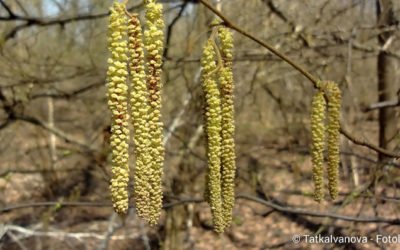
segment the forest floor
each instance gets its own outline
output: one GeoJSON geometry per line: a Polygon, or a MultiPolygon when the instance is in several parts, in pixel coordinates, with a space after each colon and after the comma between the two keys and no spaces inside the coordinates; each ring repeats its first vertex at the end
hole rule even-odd
{"type": "MultiPolygon", "coordinates": [[[[239,143],[237,190],[239,196],[244,194],[263,199],[288,209],[283,211],[243,198],[237,199],[234,211],[232,226],[228,228],[224,234],[218,235],[212,231],[210,210],[206,203],[189,203],[164,210],[161,219],[161,225],[151,228],[135,216],[134,210],[130,212],[123,221],[112,213],[111,208],[106,206],[33,206],[1,212],[0,219],[3,232],[0,227],[0,248],[8,250],[17,249],[146,249],[146,245],[154,249],[181,243],[182,249],[252,249],[400,249],[400,242],[391,244],[378,244],[375,240],[378,234],[400,237],[400,226],[386,223],[363,223],[330,218],[305,215],[291,210],[295,207],[311,213],[325,213],[355,217],[370,217],[399,218],[398,202],[376,198],[375,194],[396,197],[396,188],[390,188],[392,183],[376,184],[375,193],[369,192],[367,169],[375,165],[362,158],[356,159],[359,170],[359,187],[354,187],[351,173],[341,172],[340,196],[334,203],[327,195],[326,200],[318,204],[312,198],[311,164],[307,146],[294,139],[287,139],[265,142],[259,141],[255,147],[239,143]],[[306,242],[305,235],[316,235],[324,236],[347,237],[368,237],[368,243],[325,244],[314,244],[306,242]],[[302,236],[300,243],[294,244],[292,240],[295,235],[302,236]]],[[[68,196],[46,190],[47,184],[43,180],[43,173],[14,173],[3,176],[0,180],[0,189],[3,193],[1,203],[3,207],[24,203],[34,203],[48,200],[50,196],[60,198],[52,200],[65,201],[106,201],[107,183],[99,171],[93,169],[88,172],[92,177],[85,176],[85,172],[60,174],[56,190],[68,190],[68,196]],[[85,186],[78,184],[89,181],[85,186]]],[[[179,197],[201,199],[203,195],[183,192],[179,197]]],[[[368,155],[365,149],[357,149],[361,155],[368,155]]]]}

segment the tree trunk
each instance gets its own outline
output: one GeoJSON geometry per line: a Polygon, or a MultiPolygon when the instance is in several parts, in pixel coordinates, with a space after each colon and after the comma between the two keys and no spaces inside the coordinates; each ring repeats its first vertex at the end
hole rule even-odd
{"type": "MultiPolygon", "coordinates": [[[[388,31],[381,33],[378,38],[378,42],[381,49],[378,56],[377,66],[378,82],[378,102],[393,100],[397,98],[397,92],[399,89],[399,84],[396,75],[396,71],[398,67],[396,58],[392,57],[387,51],[389,48],[394,46],[392,43],[395,39],[393,31],[388,31]]],[[[379,110],[379,146],[386,149],[393,150],[395,146],[395,137],[397,133],[396,125],[396,110],[393,108],[383,108],[379,110]]],[[[377,0],[376,4],[378,26],[380,29],[395,25],[397,21],[394,15],[394,0],[377,0]]],[[[379,160],[383,160],[383,155],[379,155],[379,160]]]]}

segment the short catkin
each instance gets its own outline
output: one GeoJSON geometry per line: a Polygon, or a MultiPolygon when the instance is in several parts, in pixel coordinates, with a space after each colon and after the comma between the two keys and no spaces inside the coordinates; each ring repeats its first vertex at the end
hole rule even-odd
{"type": "Polygon", "coordinates": [[[221,156],[222,174],[221,184],[222,200],[222,215],[223,213],[225,227],[230,226],[232,219],[232,211],[235,199],[235,191],[234,193],[235,182],[234,184],[236,168],[235,159],[235,148],[234,135],[235,131],[234,114],[234,85],[232,64],[233,60],[233,37],[231,31],[225,27],[218,28],[218,36],[220,41],[222,62],[223,64],[218,72],[218,76],[221,90],[221,106],[222,126],[221,134],[222,144],[221,142],[222,150],[221,156]]]}
{"type": "Polygon", "coordinates": [[[149,207],[150,193],[151,189],[149,183],[149,175],[151,162],[150,147],[150,136],[149,128],[147,123],[148,119],[148,112],[149,108],[148,103],[148,94],[146,82],[144,51],[144,47],[142,39],[142,31],[140,21],[138,18],[137,14],[133,14],[130,19],[128,30],[129,38],[129,49],[130,59],[129,63],[131,84],[130,99],[132,125],[134,132],[134,138],[136,159],[134,181],[135,185],[134,190],[136,209],[138,216],[146,220],[150,220],[149,215],[149,207]]]}
{"type": "Polygon", "coordinates": [[[340,120],[341,98],[341,92],[337,84],[333,82],[326,82],[325,87],[326,95],[328,99],[328,113],[327,136],[327,144],[328,172],[328,176],[329,182],[328,187],[331,198],[333,199],[337,198],[338,194],[339,169],[340,153],[340,120]]]}
{"type": "Polygon", "coordinates": [[[324,172],[323,165],[324,159],[325,137],[325,128],[326,108],[326,104],[323,91],[318,91],[313,97],[312,101],[311,124],[311,133],[312,137],[311,152],[313,169],[312,170],[313,174],[314,190],[314,199],[319,202],[324,198],[324,184],[323,180],[324,172]]]}
{"type": "Polygon", "coordinates": [[[129,154],[128,150],[129,130],[128,99],[128,86],[126,80],[128,74],[126,60],[127,62],[127,19],[124,11],[126,6],[122,3],[114,2],[112,7],[109,21],[108,48],[111,54],[108,60],[107,83],[108,90],[107,94],[108,100],[108,105],[112,115],[111,136],[110,140],[112,155],[112,177],[110,186],[113,205],[115,211],[120,214],[126,213],[128,208],[128,195],[129,169],[128,160],[129,154]]]}
{"type": "Polygon", "coordinates": [[[217,67],[215,62],[216,54],[214,46],[215,42],[211,39],[209,39],[204,46],[201,60],[202,70],[202,86],[205,97],[205,127],[207,143],[208,172],[207,181],[206,198],[210,205],[213,218],[214,230],[220,233],[224,231],[224,219],[222,215],[221,184],[221,109],[220,92],[217,84],[216,73],[217,67]]]}
{"type": "Polygon", "coordinates": [[[150,134],[150,151],[152,160],[148,174],[148,179],[150,186],[149,215],[149,224],[156,224],[161,213],[162,203],[162,180],[164,156],[163,135],[163,124],[161,120],[161,93],[162,83],[161,79],[162,71],[162,59],[164,43],[164,24],[162,12],[162,5],[153,0],[147,0],[145,5],[146,13],[146,29],[144,33],[144,42],[147,53],[147,87],[149,91],[149,108],[148,123],[150,134]]]}

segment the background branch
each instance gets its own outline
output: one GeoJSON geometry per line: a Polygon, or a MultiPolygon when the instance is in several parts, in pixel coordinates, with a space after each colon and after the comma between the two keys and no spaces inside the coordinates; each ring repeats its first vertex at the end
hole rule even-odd
{"type": "MultiPolygon", "coordinates": [[[[356,217],[337,214],[330,213],[326,212],[310,211],[304,209],[291,206],[284,207],[280,205],[273,202],[269,201],[253,196],[246,194],[238,194],[236,198],[250,201],[255,202],[273,209],[280,212],[303,215],[315,217],[322,217],[336,219],[345,221],[349,221],[363,223],[383,223],[395,225],[400,225],[400,219],[398,218],[393,219],[380,217],[356,217]]],[[[109,202],[65,202],[61,201],[59,202],[43,202],[20,204],[13,205],[6,207],[0,209],[0,213],[9,212],[13,210],[20,209],[36,207],[57,206],[61,208],[64,207],[110,207],[111,210],[112,204],[109,202]]],[[[167,203],[163,205],[163,209],[169,209],[176,206],[184,205],[190,203],[201,203],[206,202],[201,198],[181,198],[178,200],[173,202],[167,203]]],[[[131,205],[130,207],[135,207],[131,205]]]]}

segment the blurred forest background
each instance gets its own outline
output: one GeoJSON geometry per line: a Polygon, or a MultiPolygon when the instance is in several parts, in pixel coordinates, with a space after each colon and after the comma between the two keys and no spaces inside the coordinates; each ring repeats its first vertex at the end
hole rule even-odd
{"type": "MultiPolygon", "coordinates": [[[[310,102],[314,91],[313,86],[305,77],[262,47],[235,31],[235,58],[234,65],[236,108],[237,196],[233,225],[221,236],[213,234],[209,207],[203,200],[206,160],[204,142],[199,58],[203,44],[209,34],[211,22],[216,16],[197,0],[163,0],[166,25],[166,43],[164,71],[163,114],[165,130],[166,160],[164,170],[164,209],[159,226],[151,228],[136,217],[134,207],[123,221],[113,213],[110,203],[108,184],[110,173],[109,138],[110,114],[107,107],[105,81],[108,54],[106,41],[108,13],[112,0],[0,0],[0,249],[298,249],[400,249],[400,244],[384,244],[371,241],[367,244],[354,243],[330,245],[292,244],[293,234],[351,236],[400,235],[400,163],[396,158],[381,154],[341,136],[340,196],[335,202],[328,199],[320,204],[313,201],[310,152],[310,102]]],[[[238,26],[270,44],[319,78],[338,82],[343,93],[342,126],[354,137],[399,155],[400,23],[400,0],[296,0],[221,0],[221,12],[238,26]]],[[[143,14],[143,1],[131,0],[128,5],[131,11],[143,14]]]]}

